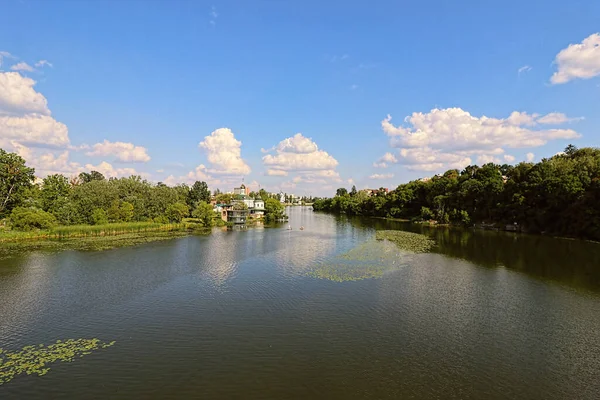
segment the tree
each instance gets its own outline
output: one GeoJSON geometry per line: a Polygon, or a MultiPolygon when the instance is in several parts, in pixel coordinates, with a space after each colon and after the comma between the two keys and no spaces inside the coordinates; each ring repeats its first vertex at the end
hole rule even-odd
{"type": "Polygon", "coordinates": [[[196,181],[192,186],[189,191],[188,196],[187,203],[190,208],[194,208],[199,201],[203,201],[209,204],[211,196],[210,191],[206,182],[200,181],[196,181]]]}
{"type": "Polygon", "coordinates": [[[195,209],[192,213],[193,217],[198,218],[203,225],[203,226],[208,227],[212,226],[215,213],[212,206],[206,202],[200,201],[197,205],[195,209]]]}
{"type": "Polygon", "coordinates": [[[270,198],[265,201],[265,222],[271,222],[285,218],[285,213],[284,215],[285,207],[277,199],[270,198]]]}
{"type": "Polygon", "coordinates": [[[574,155],[577,151],[578,150],[577,147],[571,144],[570,144],[565,148],[564,153],[570,156],[574,155]]]}
{"type": "Polygon", "coordinates": [[[347,189],[343,188],[338,188],[336,191],[336,196],[344,196],[348,194],[348,193],[347,189]]]}
{"type": "Polygon", "coordinates": [[[120,219],[125,222],[129,222],[133,219],[134,213],[134,206],[130,203],[125,201],[121,203],[120,210],[120,219]]]}
{"type": "Polygon", "coordinates": [[[11,211],[10,218],[11,224],[14,229],[21,230],[44,229],[48,229],[57,224],[54,215],[39,209],[20,207],[16,207],[11,211]]]}
{"type": "Polygon", "coordinates": [[[169,222],[180,223],[185,216],[189,215],[189,209],[187,205],[183,203],[175,203],[168,206],[165,214],[169,221],[169,222]]]}
{"type": "Polygon", "coordinates": [[[41,190],[41,201],[43,210],[53,213],[53,212],[57,207],[59,202],[64,199],[68,199],[71,188],[68,178],[59,174],[50,175],[43,179],[43,182],[41,190]]]}
{"type": "Polygon", "coordinates": [[[217,195],[215,200],[217,204],[231,204],[231,203],[233,199],[233,195],[231,194],[226,194],[225,193],[217,195]]]}
{"type": "Polygon", "coordinates": [[[23,192],[32,185],[34,178],[34,169],[26,166],[23,158],[14,153],[9,153],[0,148],[0,215],[5,215],[21,202],[22,198],[23,192]]]}
{"type": "Polygon", "coordinates": [[[350,196],[352,197],[356,196],[357,192],[356,186],[354,185],[353,185],[351,190],[350,192],[350,196]]]}
{"type": "Polygon", "coordinates": [[[79,178],[83,184],[88,183],[95,180],[101,180],[99,181],[105,180],[105,179],[104,175],[97,171],[91,171],[90,173],[84,172],[83,172],[79,174],[79,178]]]}
{"type": "Polygon", "coordinates": [[[107,224],[108,222],[108,218],[106,213],[103,209],[97,208],[98,209],[94,209],[93,214],[92,212],[93,225],[98,225],[107,224]]]}

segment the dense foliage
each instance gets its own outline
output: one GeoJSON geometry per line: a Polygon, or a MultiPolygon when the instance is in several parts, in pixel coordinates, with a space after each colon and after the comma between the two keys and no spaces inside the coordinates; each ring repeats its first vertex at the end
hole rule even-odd
{"type": "Polygon", "coordinates": [[[139,222],[178,223],[191,215],[199,206],[204,210],[202,224],[212,226],[215,221],[215,214],[209,204],[211,195],[206,182],[196,182],[190,187],[183,185],[172,187],[160,183],[154,184],[138,176],[106,179],[99,171],[84,172],[71,179],[59,174],[47,176],[41,182],[34,184],[34,169],[27,167],[24,159],[13,153],[8,153],[0,148],[0,220],[5,219],[14,230],[48,229],[56,225],[103,225],[109,223],[139,222]]]}
{"type": "Polygon", "coordinates": [[[552,234],[600,240],[600,149],[569,146],[564,152],[537,163],[521,163],[514,166],[489,164],[468,166],[463,171],[451,170],[427,180],[418,180],[403,184],[388,193],[382,189],[371,195],[364,191],[348,192],[341,187],[333,198],[315,200],[313,210],[370,216],[400,218],[415,220],[434,220],[438,222],[467,225],[474,223],[518,224],[521,229],[531,232],[545,232],[552,234]]]}

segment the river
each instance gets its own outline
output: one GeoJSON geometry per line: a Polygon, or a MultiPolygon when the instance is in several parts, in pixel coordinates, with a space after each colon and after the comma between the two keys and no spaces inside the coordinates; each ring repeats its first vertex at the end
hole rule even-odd
{"type": "Polygon", "coordinates": [[[0,347],[7,350],[72,338],[99,338],[116,344],[69,363],[55,363],[46,376],[18,376],[0,387],[0,399],[191,399],[600,399],[600,244],[581,241],[505,233],[432,228],[374,219],[354,219],[312,212],[309,207],[288,208],[292,230],[259,227],[236,231],[215,229],[210,236],[191,236],[137,246],[96,252],[65,251],[52,253],[31,252],[0,260],[0,347]],[[407,261],[377,278],[338,282],[311,276],[308,271],[374,239],[375,229],[406,229],[430,235],[437,244],[430,253],[405,256],[407,261]]]}

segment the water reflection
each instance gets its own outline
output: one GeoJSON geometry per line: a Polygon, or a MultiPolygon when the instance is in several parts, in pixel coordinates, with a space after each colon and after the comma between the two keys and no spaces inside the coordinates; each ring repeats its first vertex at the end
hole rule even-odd
{"type": "Polygon", "coordinates": [[[339,218],[350,221],[354,226],[379,230],[386,229],[400,229],[430,235],[438,244],[432,251],[451,257],[467,260],[478,265],[488,267],[503,267],[578,288],[600,292],[600,244],[586,241],[546,237],[544,236],[490,231],[429,226],[377,219],[351,218],[339,218]]]}

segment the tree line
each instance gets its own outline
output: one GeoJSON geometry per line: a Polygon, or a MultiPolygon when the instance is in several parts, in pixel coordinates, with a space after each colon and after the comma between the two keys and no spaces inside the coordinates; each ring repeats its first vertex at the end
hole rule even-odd
{"type": "Polygon", "coordinates": [[[489,163],[482,166],[470,165],[461,171],[454,169],[428,179],[415,180],[401,185],[387,193],[382,189],[370,196],[364,191],[357,191],[355,187],[349,192],[344,188],[339,188],[334,198],[316,199],[312,207],[316,211],[326,211],[356,215],[407,219],[415,221],[435,221],[442,224],[471,225],[477,223],[505,225],[517,225],[522,231],[600,240],[600,148],[579,148],[569,145],[564,152],[536,163],[522,163],[515,165],[500,165],[489,163]]]}
{"type": "Polygon", "coordinates": [[[210,204],[211,194],[206,183],[198,181],[190,186],[183,184],[171,187],[162,183],[154,184],[138,176],[106,179],[99,171],[83,172],[75,177],[69,178],[60,174],[49,175],[39,183],[35,184],[35,170],[27,166],[23,158],[14,153],[9,153],[0,148],[0,220],[6,219],[14,229],[44,229],[57,225],[76,225],[83,224],[96,225],[114,222],[142,222],[177,223],[188,217],[194,217],[205,226],[212,226],[218,219],[210,204]]]}

